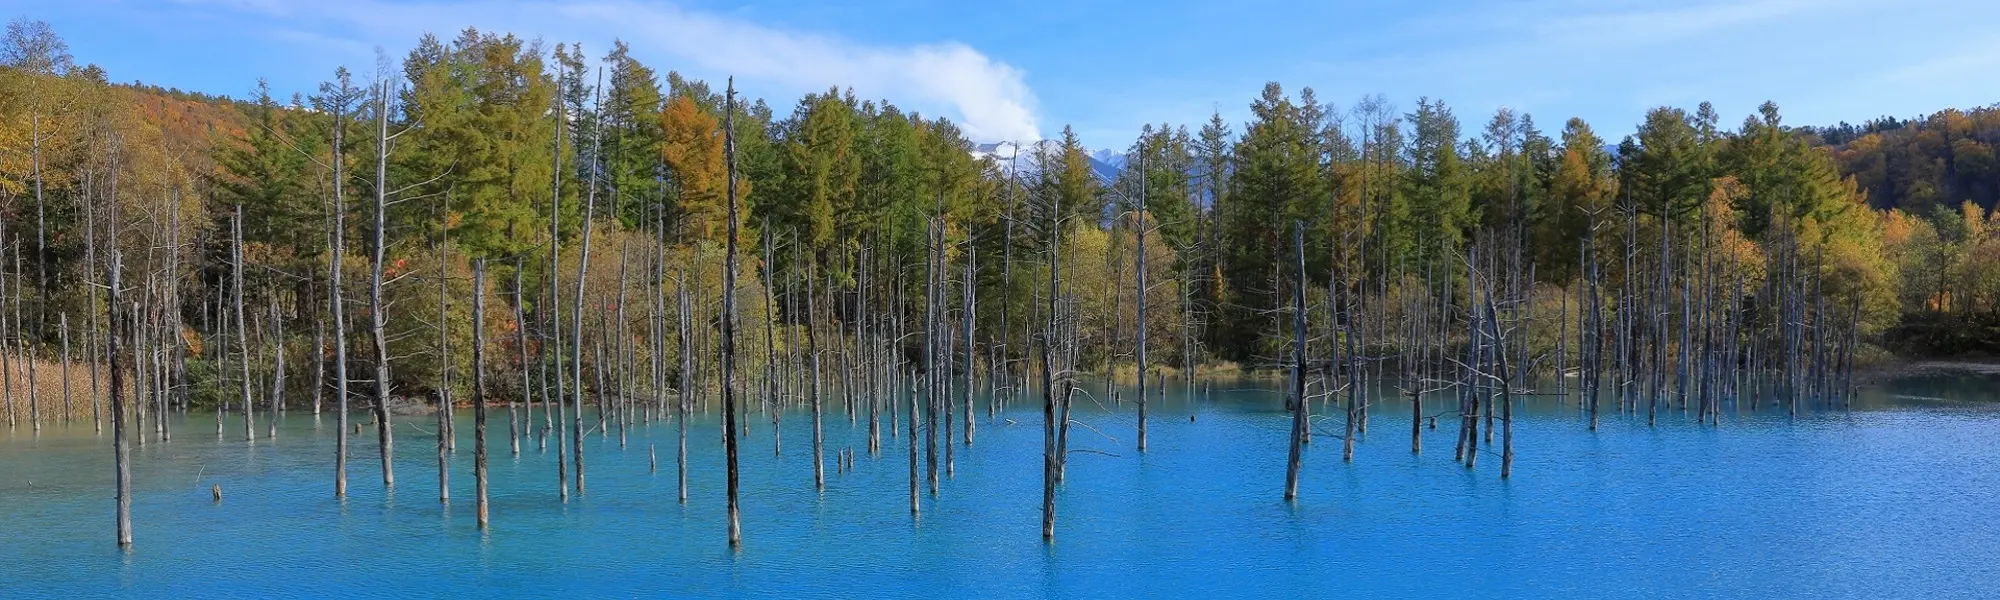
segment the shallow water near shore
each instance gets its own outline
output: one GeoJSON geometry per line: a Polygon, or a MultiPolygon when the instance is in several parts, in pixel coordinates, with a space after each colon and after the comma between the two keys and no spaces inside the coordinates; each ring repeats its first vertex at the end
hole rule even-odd
{"type": "Polygon", "coordinates": [[[1296,503],[1281,501],[1289,417],[1269,383],[1214,384],[1203,393],[1173,383],[1151,409],[1148,453],[1133,451],[1134,405],[1081,398],[1053,544],[1039,537],[1041,415],[1033,397],[989,419],[980,405],[975,444],[956,446],[953,474],[910,515],[907,428],[884,440],[880,457],[866,454],[866,420],[852,426],[837,398],[827,406],[826,491],[813,490],[810,416],[787,412],[778,454],[768,415],[755,414],[742,451],[743,547],[726,545],[720,432],[714,413],[690,421],[688,503],[676,501],[675,423],[633,424],[621,449],[617,429],[585,439],[586,492],[559,501],[554,438],[508,453],[506,409],[490,411],[492,528],[479,531],[473,509],[471,413],[459,410],[449,504],[439,502],[433,418],[398,419],[395,489],[383,489],[373,428],[351,438],[349,498],[332,497],[333,415],[284,414],[278,438],[244,441],[241,421],[231,416],[218,441],[212,413],[176,417],[173,441],[133,447],[135,546],[121,551],[114,543],[110,438],[83,424],[0,432],[0,597],[996,597],[1466,597],[1725,598],[1989,597],[2000,578],[2000,461],[2000,379],[1932,376],[1869,384],[1851,409],[1728,409],[1719,427],[1697,425],[1677,408],[1664,409],[1657,427],[1639,415],[1605,414],[1595,433],[1573,405],[1538,396],[1518,409],[1514,476],[1500,480],[1497,445],[1471,470],[1452,460],[1455,419],[1424,430],[1424,452],[1412,455],[1408,406],[1380,403],[1351,464],[1340,460],[1339,413],[1318,422],[1296,503]],[[854,449],[855,470],[839,473],[833,455],[854,449]],[[659,472],[648,472],[648,447],[657,451],[659,472]]]}

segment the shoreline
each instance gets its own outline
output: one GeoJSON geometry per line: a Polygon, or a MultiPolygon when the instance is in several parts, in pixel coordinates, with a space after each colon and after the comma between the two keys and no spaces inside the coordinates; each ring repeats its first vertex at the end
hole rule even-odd
{"type": "Polygon", "coordinates": [[[1943,359],[1891,360],[1857,369],[1854,376],[1857,383],[1875,383],[1888,380],[1910,377],[1940,375],[1967,375],[2000,377],[2000,359],[1988,358],[1963,358],[1959,359],[1943,359]]]}

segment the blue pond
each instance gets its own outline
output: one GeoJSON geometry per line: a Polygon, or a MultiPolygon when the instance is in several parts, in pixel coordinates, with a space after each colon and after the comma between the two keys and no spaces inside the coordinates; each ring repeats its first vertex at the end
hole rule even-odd
{"type": "Polygon", "coordinates": [[[586,439],[587,492],[559,501],[554,447],[507,452],[505,410],[493,413],[492,529],[479,531],[473,510],[471,416],[461,410],[449,505],[439,502],[432,418],[406,416],[398,422],[397,484],[392,494],[380,482],[373,431],[353,437],[352,492],[343,502],[332,495],[333,418],[293,411],[276,437],[247,442],[233,417],[218,441],[212,414],[186,415],[170,443],[149,442],[133,452],[135,546],[121,551],[114,543],[110,438],[84,425],[0,434],[0,597],[633,597],[1096,598],[1195,597],[1992,598],[2000,587],[2000,386],[1992,379],[1932,378],[1870,385],[1847,411],[1728,410],[1719,427],[1696,425],[1676,408],[1650,428],[1643,417],[1607,413],[1594,433],[1575,409],[1544,396],[1525,403],[1517,420],[1514,477],[1499,479],[1497,451],[1469,470],[1451,457],[1455,420],[1425,431],[1425,452],[1410,453],[1408,408],[1384,402],[1350,464],[1341,460],[1335,420],[1324,421],[1307,458],[1298,502],[1281,501],[1288,421],[1280,396],[1253,383],[1218,385],[1204,395],[1175,388],[1153,407],[1148,453],[1133,452],[1133,407],[1082,401],[1053,544],[1040,537],[1040,405],[1024,403],[978,424],[976,444],[957,448],[954,472],[913,518],[908,508],[906,437],[884,438],[881,457],[866,454],[866,422],[852,426],[836,401],[827,418],[827,489],[813,491],[809,417],[786,414],[779,455],[767,415],[755,415],[743,452],[743,547],[733,552],[726,544],[719,427],[713,414],[692,423],[689,502],[676,501],[674,423],[635,424],[621,449],[616,433],[586,439]],[[848,447],[857,453],[855,470],[840,474],[831,456],[848,447]],[[660,471],[649,473],[649,448],[657,448],[660,471]]]}

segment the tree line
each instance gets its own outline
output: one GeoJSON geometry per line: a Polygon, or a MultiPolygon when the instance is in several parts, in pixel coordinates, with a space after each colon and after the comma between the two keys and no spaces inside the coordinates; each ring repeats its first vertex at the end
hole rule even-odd
{"type": "MultiPolygon", "coordinates": [[[[1348,457],[1377,391],[1411,400],[1413,452],[1437,417],[1424,404],[1446,393],[1461,424],[1457,453],[1471,465],[1500,422],[1510,465],[1512,396],[1550,383],[1597,417],[1600,399],[1656,419],[1663,404],[1714,422],[1729,401],[1791,406],[1842,397],[1857,354],[1907,339],[1921,320],[1993,318],[2000,281],[1988,275],[2000,224],[1976,203],[1926,215],[1872,206],[1866,139],[1785,125],[1773,103],[1728,129],[1712,107],[1654,109],[1614,146],[1576,118],[1551,137],[1529,115],[1502,108],[1470,136],[1445,102],[1423,97],[1405,112],[1378,94],[1343,109],[1271,82],[1251,103],[1249,120],[1144,126],[1115,176],[1099,176],[1074,132],[983,156],[953,123],[835,88],[803,97],[787,112],[639,62],[622,42],[597,59],[581,48],[468,29],[449,39],[426,36],[399,62],[384,58],[362,79],[341,68],[313,93],[233,102],[111,84],[100,68],[77,65],[47,24],[23,20],[9,25],[0,86],[0,197],[8,423],[88,419],[169,441],[169,413],[197,407],[242,417],[244,437],[275,436],[278,413],[326,406],[338,415],[337,493],[345,493],[349,404],[371,411],[386,485],[393,485],[393,420],[422,406],[475,406],[483,466],[487,405],[506,403],[510,451],[556,439],[561,495],[585,490],[584,436],[678,417],[684,502],[687,411],[719,406],[730,465],[733,542],[735,454],[756,413],[781,446],[783,410],[810,409],[816,456],[825,398],[870,429],[869,453],[907,422],[912,511],[919,510],[919,433],[935,495],[940,451],[949,476],[955,424],[971,444],[979,389],[989,415],[1039,386],[1045,423],[1045,535],[1050,535],[1079,373],[1138,373],[1139,447],[1143,452],[1148,387],[1205,369],[1287,373],[1294,418],[1289,498],[1316,402],[1340,405],[1348,457]]],[[[437,410],[440,493],[448,495],[453,422],[437,410]]],[[[1934,190],[1977,200],[1977,183],[1934,190]]]]}

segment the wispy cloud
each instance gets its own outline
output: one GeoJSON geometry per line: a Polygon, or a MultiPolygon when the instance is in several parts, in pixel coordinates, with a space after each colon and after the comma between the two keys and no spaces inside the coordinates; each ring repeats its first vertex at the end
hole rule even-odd
{"type": "Polygon", "coordinates": [[[505,0],[497,2],[357,0],[337,3],[279,0],[182,0],[183,9],[234,12],[266,22],[272,31],[312,31],[313,36],[278,35],[283,39],[349,55],[364,46],[400,47],[426,31],[447,37],[466,25],[558,41],[581,41],[602,51],[614,37],[629,41],[637,55],[658,67],[711,76],[734,75],[741,82],[771,93],[796,94],[835,86],[850,87],[864,97],[884,98],[926,114],[950,116],[975,140],[1038,139],[1037,105],[1022,70],[958,42],[899,45],[870,44],[828,35],[770,27],[732,16],[631,0],[587,0],[580,2],[505,0]]]}

